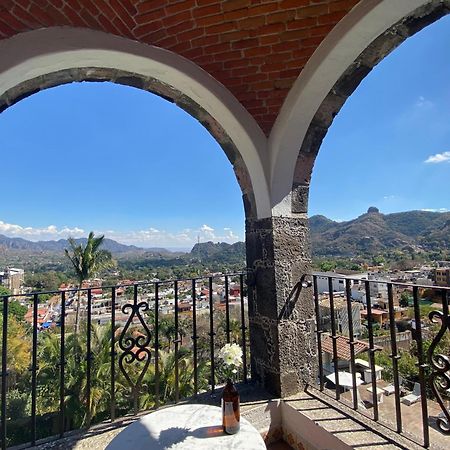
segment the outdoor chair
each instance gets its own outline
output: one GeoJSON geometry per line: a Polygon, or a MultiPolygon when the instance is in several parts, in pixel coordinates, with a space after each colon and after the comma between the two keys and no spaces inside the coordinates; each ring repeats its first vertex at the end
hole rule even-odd
{"type": "Polygon", "coordinates": [[[420,384],[416,382],[415,384],[414,382],[414,388],[412,393],[407,395],[401,399],[402,403],[403,403],[409,406],[415,403],[420,399],[421,395],[421,393],[420,384]]]}

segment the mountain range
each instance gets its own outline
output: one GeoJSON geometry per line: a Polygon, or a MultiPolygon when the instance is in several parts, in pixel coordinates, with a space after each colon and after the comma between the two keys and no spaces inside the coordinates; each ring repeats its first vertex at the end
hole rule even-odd
{"type": "MultiPolygon", "coordinates": [[[[23,251],[33,253],[63,253],[65,248],[69,248],[69,244],[67,239],[34,242],[21,238],[11,238],[0,234],[0,250],[7,251],[23,251]]],[[[115,254],[128,253],[159,252],[166,253],[170,253],[168,250],[160,248],[144,249],[131,245],[122,244],[110,239],[105,238],[103,242],[103,248],[115,254]]],[[[74,239],[78,244],[86,242],[86,238],[74,239]]]]}
{"type": "MultiPolygon", "coordinates": [[[[424,211],[415,211],[387,214],[382,214],[376,207],[370,207],[366,213],[350,221],[337,222],[320,215],[313,216],[309,219],[313,256],[351,257],[376,255],[386,251],[397,250],[410,252],[450,250],[450,212],[443,213],[424,211]]],[[[65,248],[69,248],[67,240],[33,242],[20,238],[10,238],[0,234],[0,255],[20,257],[20,255],[62,255],[65,248]]],[[[245,245],[242,241],[234,244],[206,242],[197,244],[184,256],[207,262],[243,262],[245,258],[245,245]]],[[[115,257],[124,258],[175,258],[183,255],[183,252],[173,252],[164,248],[141,248],[136,246],[122,244],[110,239],[105,238],[103,248],[110,251],[115,257]]],[[[77,243],[84,243],[87,239],[77,239],[77,243]]]]}
{"type": "Polygon", "coordinates": [[[443,213],[426,211],[414,211],[386,214],[382,214],[376,207],[370,207],[366,213],[350,221],[338,222],[329,219],[321,215],[312,216],[309,220],[313,255],[318,256],[337,256],[342,257],[375,255],[386,251],[395,250],[410,252],[449,250],[450,246],[450,212],[443,213]]]}

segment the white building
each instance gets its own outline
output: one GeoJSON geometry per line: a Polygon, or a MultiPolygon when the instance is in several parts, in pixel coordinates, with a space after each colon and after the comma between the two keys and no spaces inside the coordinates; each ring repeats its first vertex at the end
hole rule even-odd
{"type": "Polygon", "coordinates": [[[316,272],[313,274],[317,276],[317,284],[318,294],[329,293],[329,280],[328,282],[329,277],[337,277],[342,276],[342,278],[332,278],[332,288],[333,292],[345,292],[345,284],[344,275],[341,275],[335,272],[316,272]]]}
{"type": "MultiPolygon", "coordinates": [[[[347,303],[346,299],[340,296],[334,299],[334,318],[336,330],[337,333],[349,336],[349,321],[347,303]]],[[[328,297],[325,297],[319,301],[320,307],[321,329],[324,331],[331,331],[332,327],[331,322],[331,310],[328,297]]],[[[353,337],[358,338],[361,333],[361,305],[355,302],[351,302],[351,319],[353,326],[353,337]]]]}
{"type": "Polygon", "coordinates": [[[23,289],[24,281],[24,270],[16,268],[6,268],[4,272],[0,272],[0,284],[1,284],[11,291],[13,295],[21,294],[23,289]]]}

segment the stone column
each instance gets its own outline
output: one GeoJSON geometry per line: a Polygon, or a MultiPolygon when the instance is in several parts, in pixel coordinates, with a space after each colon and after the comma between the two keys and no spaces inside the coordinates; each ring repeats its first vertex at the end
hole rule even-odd
{"type": "Polygon", "coordinates": [[[253,379],[262,384],[265,389],[277,396],[283,397],[297,393],[309,382],[317,377],[314,307],[311,287],[302,287],[301,279],[310,272],[310,249],[307,219],[305,214],[297,214],[296,217],[274,217],[263,219],[247,219],[246,227],[247,266],[250,270],[249,285],[249,311],[251,359],[253,379]]]}

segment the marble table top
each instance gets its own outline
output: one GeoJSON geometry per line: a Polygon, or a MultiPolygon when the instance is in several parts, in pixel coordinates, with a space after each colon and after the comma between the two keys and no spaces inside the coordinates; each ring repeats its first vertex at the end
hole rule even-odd
{"type": "Polygon", "coordinates": [[[251,450],[266,449],[265,443],[257,430],[245,419],[241,415],[240,431],[233,435],[227,435],[222,430],[222,412],[220,407],[198,404],[184,404],[162,409],[149,414],[128,426],[111,441],[105,450],[159,450],[166,449],[175,450],[228,449],[251,450]]]}

